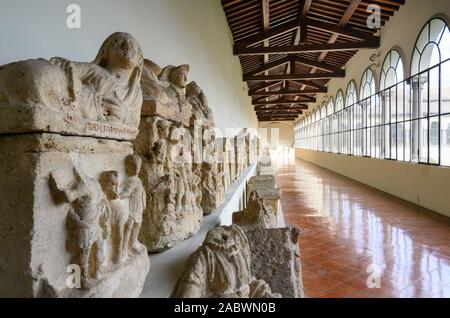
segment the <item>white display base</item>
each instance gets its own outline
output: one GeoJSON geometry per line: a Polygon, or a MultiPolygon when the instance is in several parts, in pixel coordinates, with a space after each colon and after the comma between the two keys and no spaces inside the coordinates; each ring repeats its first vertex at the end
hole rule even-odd
{"type": "Polygon", "coordinates": [[[256,174],[256,163],[247,168],[244,172],[229,188],[226,193],[224,203],[213,213],[204,217],[201,228],[196,235],[180,243],[174,247],[162,253],[150,255],[151,269],[145,283],[141,298],[166,298],[170,296],[178,279],[182,274],[185,268],[186,262],[190,255],[196,251],[198,247],[202,244],[208,231],[217,226],[232,224],[232,214],[237,211],[244,210],[246,203],[246,188],[248,180],[256,174]]]}

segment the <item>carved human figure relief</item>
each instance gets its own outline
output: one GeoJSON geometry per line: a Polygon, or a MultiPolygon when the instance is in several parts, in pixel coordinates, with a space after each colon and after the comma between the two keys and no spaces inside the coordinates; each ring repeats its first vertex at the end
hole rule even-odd
{"type": "MultiPolygon", "coordinates": [[[[69,132],[83,135],[98,134],[102,136],[110,134],[117,136],[122,134],[124,139],[131,139],[135,137],[140,119],[140,112],[142,104],[142,94],[140,82],[143,65],[143,57],[142,50],[139,44],[130,34],[117,32],[108,37],[102,45],[95,60],[90,63],[72,61],[59,57],[54,57],[49,60],[39,59],[22,61],[0,66],[0,111],[6,116],[31,116],[30,123],[21,123],[20,129],[24,131],[36,131],[69,132]],[[97,123],[121,124],[114,127],[100,126],[97,123]]],[[[7,127],[0,127],[0,129],[10,129],[7,127]]]]}
{"type": "Polygon", "coordinates": [[[251,273],[251,255],[248,241],[243,231],[236,224],[229,227],[216,227],[209,231],[202,245],[190,258],[183,274],[176,286],[172,296],[176,298],[267,298],[280,297],[280,294],[273,294],[269,285],[265,282],[261,280],[257,280],[251,273]]]}
{"type": "Polygon", "coordinates": [[[126,176],[123,182],[122,189],[119,196],[120,200],[128,199],[129,205],[129,216],[124,229],[123,249],[125,254],[131,253],[138,254],[143,252],[145,248],[138,240],[138,236],[141,228],[143,211],[146,207],[146,194],[142,182],[139,177],[140,169],[141,171],[142,161],[140,157],[136,155],[132,155],[126,158],[126,176]]]}
{"type": "Polygon", "coordinates": [[[214,118],[212,110],[209,107],[208,102],[206,96],[203,91],[197,83],[194,81],[187,85],[186,90],[186,96],[188,100],[192,106],[192,114],[190,124],[193,125],[197,122],[200,121],[202,125],[206,125],[208,127],[214,126],[214,118]]]}
{"type": "Polygon", "coordinates": [[[130,213],[130,207],[127,199],[121,199],[120,195],[121,191],[120,187],[121,185],[121,181],[119,177],[119,173],[116,171],[108,171],[101,174],[101,182],[110,206],[111,212],[111,226],[113,238],[113,259],[114,263],[119,264],[123,262],[127,257],[124,245],[125,239],[125,226],[128,220],[130,213]]]}
{"type": "Polygon", "coordinates": [[[105,257],[105,243],[110,233],[109,220],[111,212],[106,198],[102,191],[100,184],[95,180],[86,175],[79,167],[74,166],[73,170],[74,180],[68,184],[64,184],[63,178],[56,172],[52,173],[51,176],[55,183],[58,190],[63,193],[64,201],[71,204],[67,216],[68,241],[67,244],[72,253],[72,262],[79,265],[81,269],[83,287],[87,289],[90,279],[99,279],[108,265],[108,261],[105,257]],[[90,266],[89,261],[94,245],[96,248],[96,252],[94,256],[95,262],[94,266],[90,266]]]}

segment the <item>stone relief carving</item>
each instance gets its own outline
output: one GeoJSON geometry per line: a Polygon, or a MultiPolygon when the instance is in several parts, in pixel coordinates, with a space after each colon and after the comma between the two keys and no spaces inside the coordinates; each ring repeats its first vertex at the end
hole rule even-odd
{"type": "Polygon", "coordinates": [[[144,116],[159,116],[165,119],[170,120],[176,123],[181,123],[185,126],[189,126],[192,109],[192,105],[186,100],[186,89],[187,75],[190,69],[189,65],[184,65],[176,66],[170,65],[162,69],[155,63],[146,59],[144,62],[144,68],[141,82],[144,100],[142,114],[144,116]]]}
{"type": "Polygon", "coordinates": [[[58,57],[49,60],[39,59],[22,61],[0,66],[0,133],[46,132],[65,133],[87,136],[108,137],[124,140],[130,140],[136,136],[139,123],[142,100],[142,94],[140,82],[143,65],[143,56],[140,44],[128,33],[114,33],[103,43],[95,60],[91,63],[76,62],[58,57]]]}
{"type": "Polygon", "coordinates": [[[210,109],[205,95],[202,89],[198,85],[195,81],[189,83],[186,90],[186,96],[188,100],[192,106],[192,114],[190,124],[194,125],[196,121],[200,121],[202,126],[209,127],[214,127],[214,118],[212,110],[210,109]]]}
{"type": "Polygon", "coordinates": [[[249,245],[247,238],[242,230],[236,225],[229,226],[217,227],[209,231],[202,245],[190,258],[184,273],[178,282],[173,293],[173,297],[180,298],[272,298],[281,296],[272,292],[270,287],[265,281],[256,279],[251,271],[251,257],[249,245]]]}
{"type": "Polygon", "coordinates": [[[178,126],[172,122],[152,115],[143,119],[138,137],[134,143],[135,152],[142,158],[142,169],[140,176],[147,194],[147,204],[144,210],[143,223],[143,229],[139,237],[149,251],[154,252],[162,251],[191,236],[198,231],[202,219],[201,196],[201,178],[192,171],[193,167],[190,159],[191,149],[191,142],[190,135],[188,130],[178,126]]]}
{"type": "Polygon", "coordinates": [[[106,276],[111,275],[116,268],[126,262],[129,257],[146,254],[147,250],[137,239],[139,232],[143,209],[145,205],[145,193],[141,182],[137,176],[140,169],[140,158],[136,156],[128,156],[125,161],[127,176],[123,179],[117,171],[106,171],[101,173],[98,181],[90,177],[75,162],[73,170],[73,180],[65,185],[62,171],[55,171],[51,173],[51,177],[55,184],[58,191],[63,194],[64,201],[70,205],[67,214],[67,227],[68,233],[66,246],[72,257],[72,263],[80,266],[82,277],[82,289],[89,289],[106,276]]]}

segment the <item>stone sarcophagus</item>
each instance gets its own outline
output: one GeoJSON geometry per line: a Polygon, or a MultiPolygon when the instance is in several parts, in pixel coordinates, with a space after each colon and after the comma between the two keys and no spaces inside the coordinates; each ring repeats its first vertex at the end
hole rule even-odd
{"type": "Polygon", "coordinates": [[[139,297],[150,266],[146,248],[138,240],[143,210],[146,204],[146,194],[138,175],[141,168],[141,159],[133,155],[131,140],[137,135],[142,99],[140,85],[140,76],[142,69],[142,52],[138,43],[130,34],[116,32],[104,42],[94,63],[78,63],[59,58],[18,62],[0,67],[0,141],[1,165],[0,198],[3,203],[0,209],[0,269],[0,296],[33,297],[139,297]]]}
{"type": "Polygon", "coordinates": [[[140,235],[141,240],[147,247],[150,252],[158,252],[172,247],[177,243],[192,236],[199,230],[203,216],[203,211],[201,207],[202,199],[202,181],[193,168],[191,157],[191,137],[188,129],[176,125],[172,122],[157,116],[142,117],[139,134],[134,143],[135,152],[142,158],[143,166],[140,175],[147,193],[147,203],[143,218],[143,229],[140,235]]]}
{"type": "Polygon", "coordinates": [[[143,62],[142,53],[133,37],[124,33],[116,33],[105,41],[96,58],[92,63],[73,62],[63,58],[56,57],[49,60],[39,59],[15,62],[0,67],[0,134],[23,133],[57,133],[70,135],[89,136],[122,140],[129,140],[135,138],[138,132],[142,102],[142,95],[140,83],[143,62]],[[118,43],[125,43],[123,48],[118,43]],[[117,58],[110,58],[114,53],[117,58]],[[115,41],[120,37],[122,41],[115,41]]]}
{"type": "Polygon", "coordinates": [[[158,252],[172,247],[193,235],[199,230],[204,213],[209,213],[217,207],[216,197],[224,191],[218,191],[217,184],[218,176],[214,148],[209,145],[214,144],[215,136],[212,129],[214,122],[211,109],[208,107],[205,95],[198,85],[194,82],[186,84],[189,65],[160,67],[149,60],[145,60],[142,80],[143,100],[142,117],[138,136],[133,144],[136,152],[144,160],[141,175],[148,197],[147,207],[144,212],[141,238],[150,252],[158,252]],[[209,162],[203,158],[213,156],[209,162]]]}
{"type": "Polygon", "coordinates": [[[257,279],[252,272],[252,260],[249,243],[245,234],[236,224],[229,227],[216,227],[209,231],[202,245],[189,259],[183,274],[180,278],[173,292],[172,296],[176,298],[279,298],[280,294],[272,293],[271,288],[265,281],[257,279]]]}

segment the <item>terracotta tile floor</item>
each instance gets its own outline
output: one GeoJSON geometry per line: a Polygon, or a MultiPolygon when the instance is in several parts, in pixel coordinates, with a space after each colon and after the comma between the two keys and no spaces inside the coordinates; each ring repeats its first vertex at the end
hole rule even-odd
{"type": "Polygon", "coordinates": [[[282,205],[287,224],[300,227],[302,231],[300,246],[302,257],[304,289],[307,297],[325,297],[329,298],[358,297],[450,297],[450,223],[448,219],[319,167],[299,160],[274,157],[278,183],[283,193],[282,205]],[[378,274],[381,288],[368,288],[367,283],[370,274],[378,274]]]}

